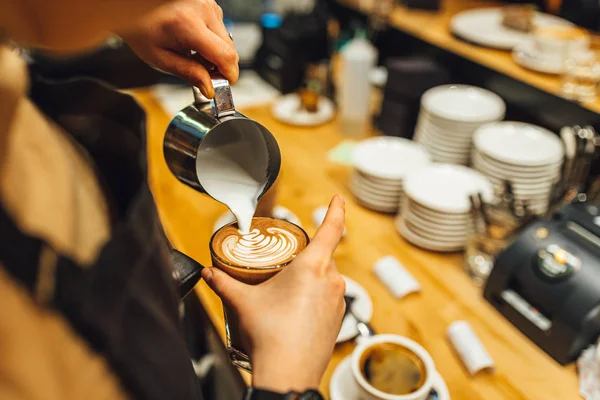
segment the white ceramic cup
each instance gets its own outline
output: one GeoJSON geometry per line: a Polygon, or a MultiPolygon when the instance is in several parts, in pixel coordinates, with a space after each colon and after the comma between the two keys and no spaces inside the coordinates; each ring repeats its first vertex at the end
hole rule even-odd
{"type": "Polygon", "coordinates": [[[391,334],[374,335],[367,338],[360,338],[357,346],[353,352],[351,360],[351,365],[353,377],[357,384],[358,394],[357,399],[362,400],[426,400],[429,396],[435,384],[440,378],[433,361],[428,352],[419,344],[408,338],[391,334]],[[360,364],[363,353],[371,347],[381,343],[393,343],[406,348],[415,354],[422,360],[425,367],[426,377],[424,384],[416,391],[412,393],[400,395],[396,394],[389,394],[381,391],[370,385],[362,374],[360,364]]]}
{"type": "Polygon", "coordinates": [[[572,27],[551,27],[553,28],[541,29],[534,34],[534,41],[535,47],[541,56],[547,59],[559,62],[563,62],[567,59],[576,56],[589,50],[590,44],[590,36],[572,27]]]}

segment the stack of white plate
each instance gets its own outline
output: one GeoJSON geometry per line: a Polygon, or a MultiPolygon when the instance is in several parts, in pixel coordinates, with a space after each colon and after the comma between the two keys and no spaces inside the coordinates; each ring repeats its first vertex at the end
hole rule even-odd
{"type": "Polygon", "coordinates": [[[408,175],[404,184],[405,195],[401,211],[396,220],[396,226],[399,233],[407,240],[417,246],[430,250],[444,252],[461,250],[465,247],[468,236],[473,232],[473,220],[471,212],[470,194],[481,193],[485,201],[490,201],[493,197],[493,187],[485,176],[467,167],[447,164],[432,164],[416,172],[408,175]]]}
{"type": "Polygon", "coordinates": [[[403,180],[406,173],[412,170],[418,169],[430,163],[430,156],[422,146],[410,140],[393,137],[378,137],[365,140],[359,143],[354,151],[353,160],[354,171],[351,177],[350,188],[358,203],[377,212],[393,213],[397,212],[403,192],[403,180]]]}
{"type": "Polygon", "coordinates": [[[474,147],[472,155],[472,164],[475,169],[485,174],[497,188],[501,188],[504,180],[511,181],[516,199],[527,200],[531,210],[539,214],[544,213],[548,208],[548,203],[554,183],[560,179],[564,151],[561,140],[551,132],[543,128],[529,124],[517,122],[502,122],[485,125],[479,128],[474,137],[474,147]]]}
{"type": "Polygon", "coordinates": [[[505,104],[499,96],[487,90],[467,85],[445,85],[433,88],[424,93],[421,99],[421,108],[414,136],[414,140],[424,145],[431,154],[434,161],[445,163],[468,165],[473,133],[482,124],[501,120],[505,113],[505,104]]]}

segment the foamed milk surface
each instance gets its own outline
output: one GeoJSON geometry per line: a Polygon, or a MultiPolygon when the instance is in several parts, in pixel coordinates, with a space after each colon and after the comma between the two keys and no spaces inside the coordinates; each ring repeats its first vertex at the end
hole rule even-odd
{"type": "Polygon", "coordinates": [[[196,168],[198,175],[201,179],[201,184],[209,195],[218,201],[226,205],[236,217],[241,233],[250,233],[252,218],[255,212],[259,195],[263,191],[265,183],[257,181],[242,165],[248,165],[242,160],[239,164],[232,159],[231,154],[235,154],[238,158],[252,157],[240,142],[233,142],[207,152],[197,159],[196,168]]]}
{"type": "Polygon", "coordinates": [[[222,252],[226,259],[236,264],[249,267],[272,266],[277,266],[290,260],[295,254],[299,246],[298,240],[296,236],[287,230],[276,227],[266,228],[265,232],[255,228],[250,233],[241,235],[232,235],[224,239],[222,243],[222,252]]]}

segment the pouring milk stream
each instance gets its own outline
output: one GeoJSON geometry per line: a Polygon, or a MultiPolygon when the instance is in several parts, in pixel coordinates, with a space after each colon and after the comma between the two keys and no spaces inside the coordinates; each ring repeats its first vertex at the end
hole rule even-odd
{"type": "MultiPolygon", "coordinates": [[[[255,212],[259,197],[265,186],[266,182],[262,182],[256,177],[261,175],[256,167],[249,169],[253,162],[260,164],[260,160],[253,160],[256,155],[248,151],[242,141],[230,143],[213,149],[202,157],[198,157],[196,164],[197,172],[203,186],[207,193],[216,200],[226,205],[237,219],[240,232],[246,234],[250,233],[251,227],[251,222],[255,212]]],[[[266,165],[263,176],[266,178],[266,165]]]]}

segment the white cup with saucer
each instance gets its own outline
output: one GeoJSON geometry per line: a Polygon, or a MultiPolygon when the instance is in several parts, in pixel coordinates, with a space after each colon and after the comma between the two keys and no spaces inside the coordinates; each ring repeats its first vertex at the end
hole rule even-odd
{"type": "MultiPolygon", "coordinates": [[[[434,362],[428,352],[419,344],[408,338],[391,334],[369,336],[367,337],[359,337],[357,346],[351,355],[340,364],[334,373],[330,386],[330,393],[332,400],[428,400],[435,390],[438,400],[450,400],[448,390],[444,381],[436,370],[434,362]],[[418,378],[418,385],[406,393],[398,394],[387,393],[373,386],[365,376],[364,367],[370,354],[374,356],[375,352],[388,351],[400,351],[401,356],[408,355],[417,362],[419,373],[423,375],[418,378]]],[[[396,368],[398,364],[389,364],[396,368]]],[[[392,381],[397,382],[397,378],[392,381]]]]}
{"type": "Polygon", "coordinates": [[[560,62],[562,64],[566,59],[576,56],[589,50],[590,44],[590,37],[586,32],[579,28],[567,26],[554,26],[538,28],[533,36],[534,47],[540,56],[548,61],[560,62]]]}

